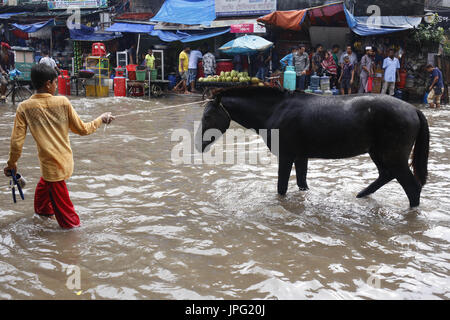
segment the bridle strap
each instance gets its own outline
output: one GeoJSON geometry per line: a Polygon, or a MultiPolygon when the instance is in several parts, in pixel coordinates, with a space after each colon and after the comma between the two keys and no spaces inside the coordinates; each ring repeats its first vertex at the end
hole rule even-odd
{"type": "Polygon", "coordinates": [[[230,121],[232,121],[232,118],[230,114],[223,105],[222,103],[219,103],[219,105],[229,118],[230,121]]]}

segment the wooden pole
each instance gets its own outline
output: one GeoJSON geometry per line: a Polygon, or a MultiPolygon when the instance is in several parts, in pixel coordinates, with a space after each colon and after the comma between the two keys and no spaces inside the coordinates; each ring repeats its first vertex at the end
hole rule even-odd
{"type": "Polygon", "coordinates": [[[139,55],[140,43],[141,39],[141,35],[139,32],[138,37],[138,41],[136,53],[136,64],[139,65],[139,55]]]}

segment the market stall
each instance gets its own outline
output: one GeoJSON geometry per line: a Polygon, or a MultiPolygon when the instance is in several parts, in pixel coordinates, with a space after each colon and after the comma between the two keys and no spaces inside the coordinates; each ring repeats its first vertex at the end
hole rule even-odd
{"type": "MultiPolygon", "coordinates": [[[[257,78],[250,78],[248,72],[239,72],[236,70],[231,70],[227,71],[218,71],[217,75],[206,78],[200,78],[197,82],[197,87],[203,91],[203,94],[212,89],[248,85],[264,85],[263,81],[257,78]]],[[[250,60],[250,56],[270,49],[273,45],[273,43],[261,37],[252,35],[246,35],[228,42],[218,49],[228,55],[234,56],[235,55],[246,55],[250,60]]]]}

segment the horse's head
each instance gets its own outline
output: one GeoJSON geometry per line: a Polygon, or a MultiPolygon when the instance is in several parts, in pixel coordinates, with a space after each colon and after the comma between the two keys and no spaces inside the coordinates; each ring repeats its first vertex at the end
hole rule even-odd
{"type": "MultiPolygon", "coordinates": [[[[202,124],[197,133],[196,139],[197,143],[201,141],[201,152],[205,152],[206,148],[217,140],[220,136],[224,134],[229,127],[231,122],[231,117],[229,113],[225,108],[222,103],[220,98],[216,97],[213,101],[211,101],[206,105],[202,119],[202,124]]],[[[200,146],[198,143],[196,146],[200,152],[200,146]]]]}

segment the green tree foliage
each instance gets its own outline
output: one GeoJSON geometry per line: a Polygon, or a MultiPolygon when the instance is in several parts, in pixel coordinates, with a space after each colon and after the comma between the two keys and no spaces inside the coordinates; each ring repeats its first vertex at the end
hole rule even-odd
{"type": "Polygon", "coordinates": [[[445,40],[445,35],[444,37],[445,32],[443,28],[438,26],[439,19],[437,13],[436,16],[432,23],[425,24],[425,23],[420,24],[418,28],[414,31],[413,36],[414,41],[421,47],[424,48],[424,47],[428,48],[432,47],[433,48],[437,47],[441,43],[445,40]]]}

